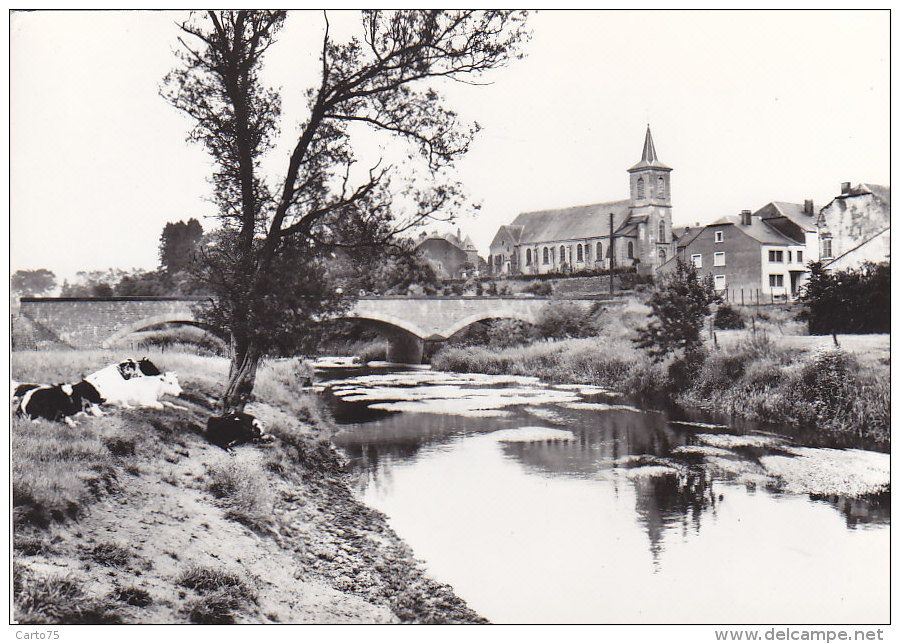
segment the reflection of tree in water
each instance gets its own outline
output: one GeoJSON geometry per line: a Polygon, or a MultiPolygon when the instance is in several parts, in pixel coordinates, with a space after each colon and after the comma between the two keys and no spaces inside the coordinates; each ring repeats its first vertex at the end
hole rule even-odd
{"type": "Polygon", "coordinates": [[[890,490],[877,494],[868,495],[858,498],[833,495],[821,496],[809,495],[814,499],[821,499],[836,507],[844,516],[848,528],[864,527],[870,524],[890,524],[890,490]]]}
{"type": "Polygon", "coordinates": [[[659,566],[659,558],[662,551],[664,533],[668,528],[680,525],[684,536],[692,526],[695,532],[699,531],[703,510],[715,510],[717,501],[711,472],[702,467],[689,467],[669,473],[647,476],[636,476],[633,480],[636,496],[636,508],[639,520],[647,531],[650,543],[650,551],[655,565],[659,566]]]}

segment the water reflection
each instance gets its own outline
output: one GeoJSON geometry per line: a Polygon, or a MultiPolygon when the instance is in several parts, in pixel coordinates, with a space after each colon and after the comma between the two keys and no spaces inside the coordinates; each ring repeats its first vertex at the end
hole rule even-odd
{"type": "MultiPolygon", "coordinates": [[[[373,417],[358,382],[347,388],[358,399],[350,405],[333,395],[332,402],[348,423],[337,439],[358,472],[359,494],[384,512],[438,577],[449,582],[479,611],[496,621],[752,621],[755,613],[760,621],[876,621],[884,618],[888,554],[889,492],[866,496],[785,493],[786,482],[765,467],[772,456],[784,461],[818,452],[796,447],[796,438],[726,427],[707,418],[673,422],[664,413],[548,402],[499,405],[505,415],[495,417],[407,412],[373,417]],[[803,598],[772,583],[786,575],[819,589],[803,598]],[[558,604],[535,607],[532,598],[556,592],[558,604]],[[686,584],[697,594],[693,605],[683,597],[686,584]],[[529,428],[527,439],[515,440],[517,428],[529,428]],[[849,595],[860,599],[849,606],[840,599],[849,595]],[[794,613],[782,613],[783,604],[795,606],[794,613]],[[759,613],[747,612],[748,601],[759,613]]],[[[536,399],[542,384],[517,382],[494,385],[498,398],[507,387],[518,401],[536,399]]],[[[415,376],[416,400],[428,406],[427,377],[415,376]]],[[[488,387],[490,383],[457,381],[435,376],[441,386],[488,387]]],[[[611,402],[614,397],[578,394],[584,402],[611,402]]],[[[385,401],[385,391],[371,399],[385,401]]]]}

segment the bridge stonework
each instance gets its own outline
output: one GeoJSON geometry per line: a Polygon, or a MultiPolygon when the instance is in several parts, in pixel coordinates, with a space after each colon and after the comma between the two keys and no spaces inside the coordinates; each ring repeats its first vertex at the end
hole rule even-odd
{"type": "Polygon", "coordinates": [[[47,333],[52,334],[58,342],[76,348],[86,349],[107,347],[131,333],[165,322],[194,322],[192,307],[198,301],[181,298],[123,297],[99,297],[95,298],[22,298],[20,302],[20,315],[47,333]]]}
{"type": "MultiPolygon", "coordinates": [[[[563,299],[507,296],[481,297],[376,297],[360,298],[351,310],[343,314],[341,318],[368,320],[387,330],[390,337],[388,359],[398,362],[421,362],[426,341],[444,341],[470,324],[490,318],[511,318],[535,324],[544,308],[551,303],[572,302],[586,309],[602,301],[596,298],[563,299]]],[[[104,298],[21,298],[20,314],[33,326],[74,348],[109,348],[130,334],[166,322],[192,324],[194,320],[192,309],[198,299],[167,298],[108,297],[104,298]]]]}

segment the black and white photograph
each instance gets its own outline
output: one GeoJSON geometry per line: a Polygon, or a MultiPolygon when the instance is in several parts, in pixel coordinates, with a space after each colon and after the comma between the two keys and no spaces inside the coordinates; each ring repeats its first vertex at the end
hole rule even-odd
{"type": "MultiPolygon", "coordinates": [[[[302,642],[301,625],[594,625],[597,638],[687,641],[883,641],[891,628],[891,10],[349,9],[20,9],[9,10],[9,638],[119,642],[131,632],[106,625],[270,625],[257,636],[302,642]]],[[[486,632],[431,629],[406,636],[487,637],[486,632]]]]}

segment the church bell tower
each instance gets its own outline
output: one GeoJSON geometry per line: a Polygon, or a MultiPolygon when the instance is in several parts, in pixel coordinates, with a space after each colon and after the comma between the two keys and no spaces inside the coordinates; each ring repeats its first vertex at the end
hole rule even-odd
{"type": "Polygon", "coordinates": [[[670,167],[662,163],[657,156],[650,128],[648,123],[641,160],[628,169],[630,176],[630,198],[631,220],[638,224],[639,269],[642,273],[653,272],[663,263],[672,257],[674,247],[672,233],[670,167]]]}

